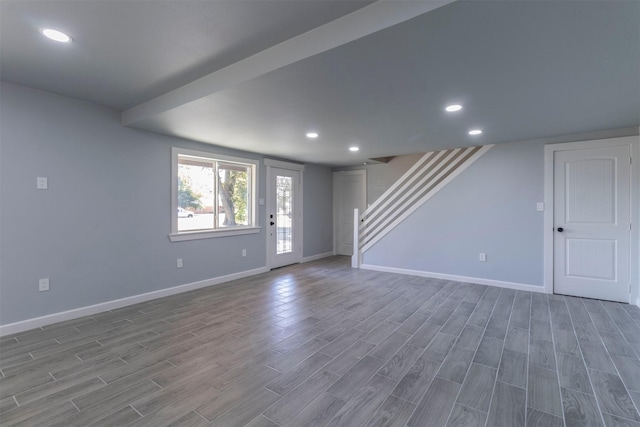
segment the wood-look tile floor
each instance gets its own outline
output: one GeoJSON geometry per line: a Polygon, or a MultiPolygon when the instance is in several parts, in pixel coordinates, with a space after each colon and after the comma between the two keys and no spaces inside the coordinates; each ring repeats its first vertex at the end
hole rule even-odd
{"type": "Polygon", "coordinates": [[[34,330],[0,339],[0,424],[4,426],[272,426],[640,426],[640,308],[629,305],[495,288],[485,286],[352,269],[347,258],[337,257],[289,267],[255,277],[153,301],[34,330]]]}

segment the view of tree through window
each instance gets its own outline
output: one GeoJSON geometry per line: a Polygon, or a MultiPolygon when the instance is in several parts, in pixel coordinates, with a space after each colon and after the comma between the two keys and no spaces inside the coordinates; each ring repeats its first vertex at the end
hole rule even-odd
{"type": "Polygon", "coordinates": [[[217,160],[186,155],[178,155],[177,192],[177,231],[192,231],[252,225],[251,200],[251,174],[253,169],[252,165],[217,160]]]}
{"type": "Polygon", "coordinates": [[[246,166],[225,164],[219,164],[218,168],[219,186],[219,197],[222,209],[225,213],[224,218],[219,217],[219,226],[225,226],[248,225],[247,220],[247,210],[248,202],[247,181],[249,174],[246,166]]]}

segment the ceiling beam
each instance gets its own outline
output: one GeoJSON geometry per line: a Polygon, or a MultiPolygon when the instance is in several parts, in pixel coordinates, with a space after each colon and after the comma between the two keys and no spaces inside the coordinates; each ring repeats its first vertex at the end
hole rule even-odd
{"type": "Polygon", "coordinates": [[[131,125],[175,108],[248,81],[262,75],[361,38],[418,16],[455,1],[456,0],[380,0],[335,20],[278,44],[159,96],[146,101],[123,112],[121,119],[124,126],[131,125]]]}

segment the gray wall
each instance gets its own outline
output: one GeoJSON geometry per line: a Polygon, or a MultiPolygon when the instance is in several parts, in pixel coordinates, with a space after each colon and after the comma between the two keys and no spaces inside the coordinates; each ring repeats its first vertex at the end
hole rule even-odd
{"type": "MultiPolygon", "coordinates": [[[[170,148],[176,146],[262,160],[262,156],[121,127],[118,111],[23,87],[3,83],[0,87],[0,219],[0,325],[198,281],[264,267],[266,258],[265,233],[171,243],[168,238],[170,230],[170,148]],[[50,292],[38,292],[38,278],[50,277],[50,292]],[[36,190],[37,176],[48,177],[49,190],[36,190]],[[185,267],[177,269],[175,260],[183,257],[185,267]],[[242,248],[247,248],[247,257],[241,257],[242,248]]],[[[305,233],[310,239],[331,234],[332,208],[321,188],[331,188],[331,170],[309,164],[305,177],[305,190],[310,189],[305,200],[305,233]],[[309,200],[319,191],[324,204],[309,200]]],[[[304,242],[304,256],[332,251],[332,242],[322,238],[317,242],[304,242]]],[[[259,174],[259,197],[265,197],[265,167],[261,162],[259,174]]],[[[264,227],[265,216],[264,206],[259,206],[258,223],[264,227]]]]}
{"type": "Polygon", "coordinates": [[[308,257],[333,251],[333,193],[332,182],[333,178],[332,171],[329,167],[307,164],[304,171],[304,189],[303,210],[304,220],[303,225],[304,231],[303,256],[308,257]]]}
{"type": "Polygon", "coordinates": [[[536,202],[543,201],[544,164],[543,143],[517,143],[497,145],[464,171],[365,254],[364,263],[398,268],[543,286],[543,212],[536,212],[536,202]],[[479,252],[487,253],[487,262],[478,262],[479,252]]]}

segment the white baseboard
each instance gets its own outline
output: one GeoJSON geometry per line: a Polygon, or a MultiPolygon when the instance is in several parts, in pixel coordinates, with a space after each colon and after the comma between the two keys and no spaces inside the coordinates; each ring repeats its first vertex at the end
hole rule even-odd
{"type": "Polygon", "coordinates": [[[361,268],[363,269],[401,274],[439,279],[478,284],[511,289],[541,293],[545,293],[545,288],[542,286],[537,286],[525,284],[487,279],[471,277],[453,275],[415,270],[373,265],[365,264],[361,264],[361,268]]]}
{"type": "Polygon", "coordinates": [[[265,267],[250,270],[173,287],[97,304],[52,314],[4,325],[0,325],[0,337],[64,321],[70,320],[135,304],[215,285],[264,273],[270,271],[265,267]]]}
{"type": "Polygon", "coordinates": [[[328,257],[334,256],[335,254],[332,250],[331,252],[327,252],[306,257],[302,258],[301,263],[304,263],[313,261],[328,257]]]}

